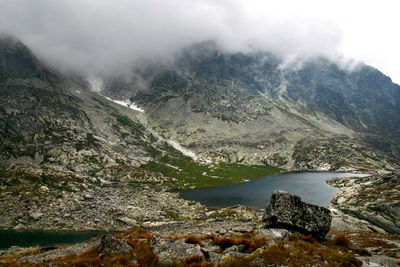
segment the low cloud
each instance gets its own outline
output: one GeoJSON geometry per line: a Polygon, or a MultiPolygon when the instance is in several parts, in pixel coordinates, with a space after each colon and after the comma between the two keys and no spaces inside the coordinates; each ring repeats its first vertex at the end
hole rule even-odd
{"type": "Polygon", "coordinates": [[[0,31],[14,34],[29,46],[45,61],[61,70],[78,72],[87,75],[94,75],[101,73],[119,72],[142,60],[168,59],[185,46],[198,42],[213,40],[223,49],[230,51],[247,51],[257,49],[270,51],[284,55],[287,59],[321,54],[335,57],[342,44],[342,34],[337,25],[324,17],[324,6],[319,6],[318,1],[307,1],[295,4],[300,1],[284,1],[280,4],[272,4],[268,1],[244,0],[144,0],[118,0],[71,0],[65,1],[43,0],[0,0],[0,31]],[[307,9],[315,7],[315,13],[307,9]]]}

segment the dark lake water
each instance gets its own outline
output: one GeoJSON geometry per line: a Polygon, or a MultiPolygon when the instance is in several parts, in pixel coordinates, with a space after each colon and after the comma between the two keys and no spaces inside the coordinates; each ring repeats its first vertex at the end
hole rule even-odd
{"type": "Polygon", "coordinates": [[[22,231],[6,230],[2,230],[0,233],[0,249],[6,249],[12,246],[29,247],[36,246],[40,246],[42,247],[59,245],[64,244],[72,244],[82,242],[90,239],[95,236],[102,236],[104,233],[82,232],[36,232],[22,231]]]}
{"type": "Polygon", "coordinates": [[[362,176],[367,176],[367,174],[339,173],[331,172],[300,172],[298,173],[290,173],[268,176],[254,180],[248,182],[213,188],[189,190],[183,190],[179,191],[183,196],[184,199],[198,201],[210,207],[216,207],[231,206],[240,204],[257,209],[265,208],[274,190],[284,190],[301,197],[303,201],[323,206],[329,205],[332,198],[333,199],[338,191],[338,189],[330,186],[325,182],[328,179],[335,177],[362,176]]]}

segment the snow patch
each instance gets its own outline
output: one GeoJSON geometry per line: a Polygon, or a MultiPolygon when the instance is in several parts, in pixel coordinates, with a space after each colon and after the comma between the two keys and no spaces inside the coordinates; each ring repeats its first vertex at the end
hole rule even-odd
{"type": "Polygon", "coordinates": [[[317,170],[320,171],[329,171],[331,169],[331,165],[327,163],[324,163],[320,165],[317,170]]]}
{"type": "Polygon", "coordinates": [[[178,167],[167,163],[165,163],[165,165],[171,168],[173,168],[179,171],[181,171],[183,170],[178,167]]]}
{"type": "Polygon", "coordinates": [[[142,124],[152,135],[158,139],[158,141],[163,141],[167,143],[174,148],[179,151],[184,155],[191,158],[195,161],[199,160],[195,153],[189,150],[184,148],[177,142],[173,140],[163,138],[159,133],[154,130],[148,122],[144,114],[144,110],[136,106],[134,102],[130,102],[129,100],[115,100],[103,95],[99,92],[98,93],[98,94],[110,101],[123,106],[142,113],[137,116],[138,119],[142,124]]]}
{"type": "Polygon", "coordinates": [[[173,140],[164,138],[157,132],[156,132],[148,122],[146,117],[144,113],[142,113],[137,115],[138,120],[142,123],[142,124],[153,136],[157,138],[159,142],[163,141],[167,143],[179,151],[184,155],[189,157],[196,161],[198,160],[198,158],[195,153],[189,150],[184,148],[177,142],[173,140]]]}
{"type": "Polygon", "coordinates": [[[136,105],[135,103],[128,100],[115,100],[103,95],[99,93],[99,94],[108,100],[120,105],[127,107],[133,110],[138,111],[143,113],[144,111],[145,110],[141,108],[136,105]]]}
{"type": "Polygon", "coordinates": [[[184,148],[178,143],[176,141],[168,139],[164,140],[170,145],[175,148],[175,149],[179,151],[184,155],[193,159],[193,160],[197,160],[198,159],[196,155],[191,151],[184,148]]]}

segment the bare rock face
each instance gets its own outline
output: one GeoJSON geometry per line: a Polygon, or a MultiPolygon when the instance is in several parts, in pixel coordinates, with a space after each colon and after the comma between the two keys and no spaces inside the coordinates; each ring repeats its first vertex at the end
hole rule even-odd
{"type": "Polygon", "coordinates": [[[267,205],[263,220],[265,224],[264,228],[281,228],[306,234],[311,234],[317,238],[323,239],[330,229],[332,218],[328,209],[315,205],[303,202],[300,197],[281,190],[276,190],[272,195],[269,204],[267,205]]]}
{"type": "Polygon", "coordinates": [[[110,235],[104,235],[101,240],[100,246],[100,250],[104,253],[114,254],[124,254],[128,253],[132,250],[132,246],[128,243],[120,239],[113,237],[110,235]]]}
{"type": "Polygon", "coordinates": [[[192,257],[196,257],[204,259],[204,256],[199,245],[185,243],[183,240],[170,240],[164,239],[156,236],[152,238],[152,248],[154,252],[158,255],[160,263],[165,264],[171,261],[180,261],[192,257]]]}

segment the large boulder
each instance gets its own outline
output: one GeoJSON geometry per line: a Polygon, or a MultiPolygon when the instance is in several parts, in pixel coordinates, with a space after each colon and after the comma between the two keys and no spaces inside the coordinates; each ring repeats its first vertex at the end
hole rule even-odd
{"type": "Polygon", "coordinates": [[[299,232],[303,234],[312,234],[315,238],[323,239],[329,230],[330,230],[332,218],[328,209],[326,208],[311,204],[301,201],[301,198],[297,196],[281,190],[276,190],[272,195],[269,203],[266,208],[263,220],[265,224],[264,228],[280,228],[299,232]]]}

